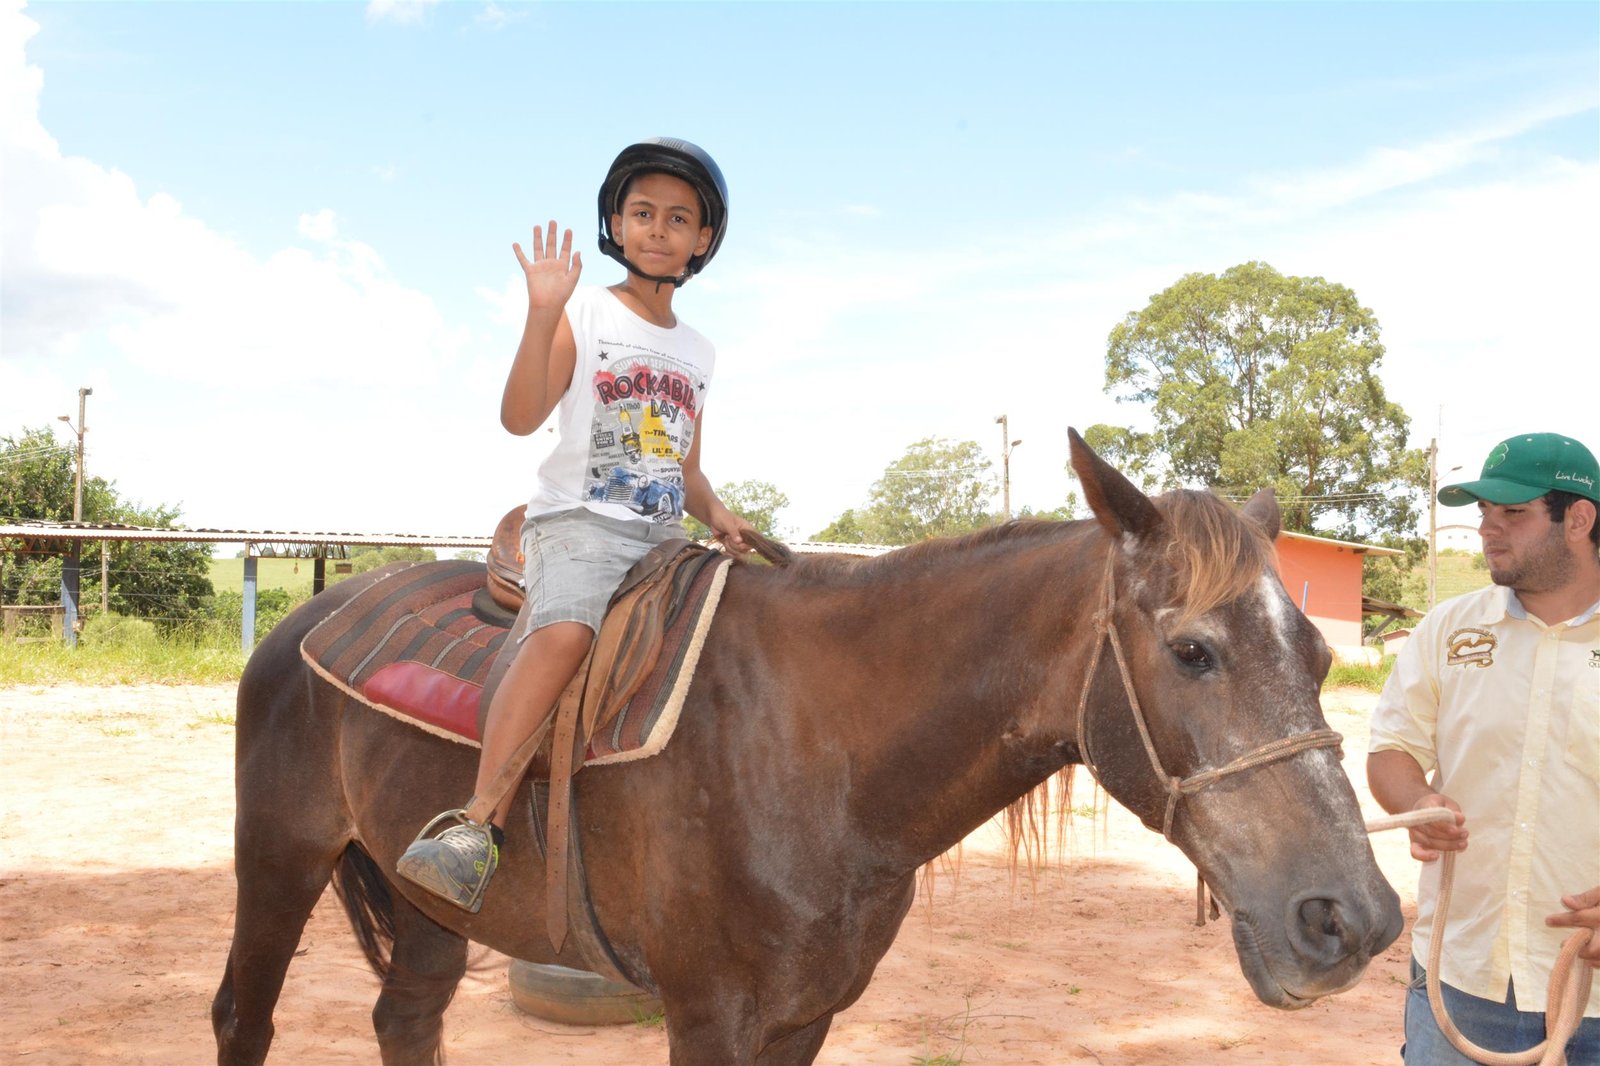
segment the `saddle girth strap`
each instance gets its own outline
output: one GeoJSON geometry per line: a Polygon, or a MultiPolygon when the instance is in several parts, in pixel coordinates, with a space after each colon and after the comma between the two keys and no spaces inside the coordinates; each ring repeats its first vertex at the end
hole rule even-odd
{"type": "MultiPolygon", "coordinates": [[[[564,954],[570,948],[581,968],[611,980],[640,987],[646,987],[622,962],[600,925],[589,888],[581,839],[578,832],[575,791],[569,814],[569,849],[568,936],[564,954]]],[[[546,842],[550,800],[548,782],[535,782],[530,790],[530,812],[541,861],[548,861],[546,842]]]]}

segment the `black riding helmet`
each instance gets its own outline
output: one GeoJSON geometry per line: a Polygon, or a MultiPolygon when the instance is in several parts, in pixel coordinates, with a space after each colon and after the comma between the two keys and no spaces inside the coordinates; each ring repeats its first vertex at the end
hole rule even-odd
{"type": "Polygon", "coordinates": [[[692,143],[677,138],[659,137],[631,145],[623,150],[612,163],[598,196],[599,234],[600,250],[626,267],[631,273],[659,284],[683,285],[715,256],[725,234],[727,219],[727,188],[720,169],[707,152],[692,143]],[[665,173],[686,180],[699,194],[703,223],[711,227],[713,234],[706,252],[690,259],[683,274],[677,278],[646,274],[629,262],[611,233],[610,218],[621,211],[621,198],[630,180],[637,175],[655,172],[665,173]]]}

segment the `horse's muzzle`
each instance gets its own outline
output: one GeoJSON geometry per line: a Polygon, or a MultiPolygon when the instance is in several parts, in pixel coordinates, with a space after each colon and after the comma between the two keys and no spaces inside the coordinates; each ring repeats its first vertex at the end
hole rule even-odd
{"type": "Polygon", "coordinates": [[[1344,991],[1359,981],[1371,959],[1394,942],[1404,927],[1398,898],[1387,883],[1381,880],[1366,893],[1348,894],[1310,891],[1290,899],[1280,930],[1265,929],[1247,912],[1234,913],[1233,933],[1243,972],[1259,998],[1268,1005],[1286,1009],[1301,1009],[1321,997],[1344,991]]]}

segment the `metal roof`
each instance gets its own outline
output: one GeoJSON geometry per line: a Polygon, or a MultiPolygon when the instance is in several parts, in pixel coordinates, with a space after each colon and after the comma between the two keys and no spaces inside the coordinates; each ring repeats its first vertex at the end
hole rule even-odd
{"type": "MultiPolygon", "coordinates": [[[[145,527],[108,523],[54,523],[27,521],[0,524],[0,538],[18,538],[31,541],[86,541],[113,540],[188,543],[225,543],[290,545],[447,548],[490,548],[492,536],[428,534],[323,532],[162,527],[145,527]]],[[[833,553],[866,556],[883,554],[895,548],[876,545],[817,542],[792,542],[787,545],[797,553],[833,553]]],[[[1401,550],[1285,531],[1282,537],[1344,547],[1354,552],[1386,556],[1404,555],[1401,550]]]]}
{"type": "MultiPolygon", "coordinates": [[[[181,543],[231,543],[268,545],[466,548],[488,549],[493,541],[489,536],[446,535],[390,533],[386,534],[228,529],[194,529],[174,527],[146,527],[109,523],[54,523],[27,521],[0,524],[0,538],[17,538],[34,542],[87,541],[112,540],[181,543]]],[[[834,553],[864,556],[883,554],[894,549],[877,545],[797,542],[787,545],[796,553],[834,553]]]]}
{"type": "Polygon", "coordinates": [[[452,548],[489,548],[492,538],[487,536],[412,534],[389,533],[385,534],[296,531],[218,529],[193,529],[177,527],[146,527],[107,523],[71,523],[15,522],[0,524],[0,538],[19,538],[32,541],[82,541],[115,540],[156,542],[270,544],[320,546],[335,545],[348,546],[452,548]]]}
{"type": "Polygon", "coordinates": [[[1279,536],[1284,538],[1305,541],[1346,548],[1357,554],[1367,553],[1376,556],[1401,556],[1406,553],[1401,550],[1380,546],[1288,531],[1281,531],[1279,536]]]}

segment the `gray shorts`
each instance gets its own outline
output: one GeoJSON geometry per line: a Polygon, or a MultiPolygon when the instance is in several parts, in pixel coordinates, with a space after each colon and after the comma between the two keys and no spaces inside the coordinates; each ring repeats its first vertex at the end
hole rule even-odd
{"type": "Polygon", "coordinates": [[[681,523],[658,524],[605,517],[582,508],[539,516],[526,520],[521,532],[526,597],[525,623],[516,638],[519,643],[535,630],[562,621],[580,622],[597,633],[609,601],[629,569],[650,550],[666,540],[686,536],[681,523]]]}

